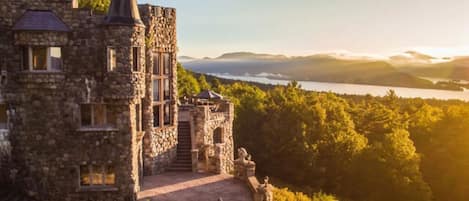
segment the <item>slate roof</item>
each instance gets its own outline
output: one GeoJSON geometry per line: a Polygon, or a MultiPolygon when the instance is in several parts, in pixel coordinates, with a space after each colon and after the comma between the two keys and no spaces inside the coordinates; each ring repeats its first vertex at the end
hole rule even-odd
{"type": "Polygon", "coordinates": [[[223,96],[217,93],[210,90],[205,90],[203,91],[196,96],[196,98],[203,99],[223,99],[223,96]]]}
{"type": "Polygon", "coordinates": [[[56,15],[52,11],[46,10],[27,10],[23,15],[16,23],[13,28],[13,30],[18,31],[51,31],[66,32],[70,31],[67,25],[56,15]]]}
{"type": "Polygon", "coordinates": [[[126,25],[134,25],[138,24],[143,25],[143,23],[140,18],[139,10],[138,9],[136,0],[112,0],[109,9],[108,14],[105,19],[105,23],[107,24],[126,25]]]}

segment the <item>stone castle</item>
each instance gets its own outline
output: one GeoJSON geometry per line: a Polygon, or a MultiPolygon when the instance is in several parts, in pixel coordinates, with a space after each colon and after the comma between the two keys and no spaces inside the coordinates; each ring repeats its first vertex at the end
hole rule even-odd
{"type": "Polygon", "coordinates": [[[227,173],[233,171],[233,140],[232,135],[233,105],[227,101],[220,100],[217,104],[178,104],[176,65],[177,42],[176,35],[176,9],[147,5],[137,5],[136,0],[112,0],[108,13],[104,14],[94,13],[89,9],[79,8],[78,0],[1,0],[0,6],[0,156],[6,156],[8,163],[0,163],[9,180],[30,196],[39,200],[58,201],[108,201],[135,201],[144,177],[167,171],[204,171],[227,173]]]}

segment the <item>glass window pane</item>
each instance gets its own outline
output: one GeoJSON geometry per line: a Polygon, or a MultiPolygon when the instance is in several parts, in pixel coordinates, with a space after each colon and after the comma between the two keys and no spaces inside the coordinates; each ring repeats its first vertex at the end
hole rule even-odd
{"type": "Polygon", "coordinates": [[[91,177],[91,181],[92,185],[104,185],[104,177],[103,168],[102,166],[94,165],[92,166],[91,177]]]}
{"type": "Polygon", "coordinates": [[[89,166],[85,165],[81,165],[83,166],[80,166],[80,185],[83,186],[87,186],[91,185],[91,177],[90,175],[89,166]]]}
{"type": "Polygon", "coordinates": [[[166,54],[163,54],[163,61],[164,73],[165,75],[169,75],[170,74],[171,66],[170,55],[168,53],[164,53],[166,54]]]}
{"type": "Polygon", "coordinates": [[[166,125],[170,125],[171,123],[171,109],[170,104],[165,104],[164,109],[164,124],[166,125]]]}
{"type": "Polygon", "coordinates": [[[153,82],[153,101],[160,101],[160,83],[158,79],[154,79],[153,82]]]}
{"type": "Polygon", "coordinates": [[[0,104],[0,129],[6,129],[7,127],[7,105],[5,104],[0,104]]]}
{"type": "Polygon", "coordinates": [[[160,107],[159,105],[157,106],[153,106],[153,121],[154,127],[160,127],[160,107]]]}
{"type": "Polygon", "coordinates": [[[140,61],[140,48],[138,47],[133,47],[133,71],[138,72],[140,68],[139,69],[140,61]]]}
{"type": "Polygon", "coordinates": [[[108,48],[108,71],[113,71],[116,67],[116,52],[115,48],[109,47],[108,48]]]}
{"type": "Polygon", "coordinates": [[[160,75],[160,54],[158,53],[154,53],[153,56],[154,59],[153,60],[154,64],[153,62],[153,74],[156,75],[160,75]]]}
{"type": "Polygon", "coordinates": [[[32,47],[32,66],[33,70],[47,70],[47,48],[45,47],[32,47]]]}
{"type": "Polygon", "coordinates": [[[136,127],[137,131],[142,131],[141,116],[141,109],[140,104],[136,104],[135,106],[135,110],[136,114],[135,113],[136,121],[136,127]]]}
{"type": "Polygon", "coordinates": [[[84,126],[91,126],[92,123],[91,118],[91,105],[87,104],[83,104],[82,106],[81,104],[81,111],[80,109],[81,117],[81,125],[84,126]]]}
{"type": "Polygon", "coordinates": [[[170,80],[168,79],[164,79],[164,100],[169,100],[171,99],[170,90],[170,80]]]}
{"type": "Polygon", "coordinates": [[[105,181],[105,185],[114,185],[115,183],[115,174],[114,167],[112,166],[107,166],[106,169],[105,181]]]}
{"type": "Polygon", "coordinates": [[[99,126],[107,125],[106,124],[106,109],[105,105],[101,104],[97,104],[95,105],[94,106],[93,116],[94,120],[94,125],[99,126]]]}
{"type": "Polygon", "coordinates": [[[62,69],[62,65],[61,48],[59,47],[51,47],[50,50],[50,54],[51,70],[55,70],[58,71],[62,69]]]}

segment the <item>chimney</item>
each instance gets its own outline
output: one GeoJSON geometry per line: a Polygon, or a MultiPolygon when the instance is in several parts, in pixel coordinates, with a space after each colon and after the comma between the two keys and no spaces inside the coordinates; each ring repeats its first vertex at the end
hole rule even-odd
{"type": "Polygon", "coordinates": [[[115,25],[143,25],[143,22],[141,21],[139,11],[137,5],[136,0],[112,0],[109,9],[107,17],[105,18],[105,22],[106,24],[115,25]]]}

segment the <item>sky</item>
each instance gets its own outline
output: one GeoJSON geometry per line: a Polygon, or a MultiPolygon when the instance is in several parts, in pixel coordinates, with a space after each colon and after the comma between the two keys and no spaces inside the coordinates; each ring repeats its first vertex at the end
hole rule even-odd
{"type": "Polygon", "coordinates": [[[139,3],[148,3],[177,8],[177,14],[179,55],[198,57],[215,57],[227,52],[247,51],[261,53],[282,54],[292,56],[310,55],[315,53],[348,52],[356,54],[388,56],[410,50],[414,50],[440,57],[464,55],[469,55],[469,0],[290,0],[286,1],[278,0],[138,0],[139,3]]]}

